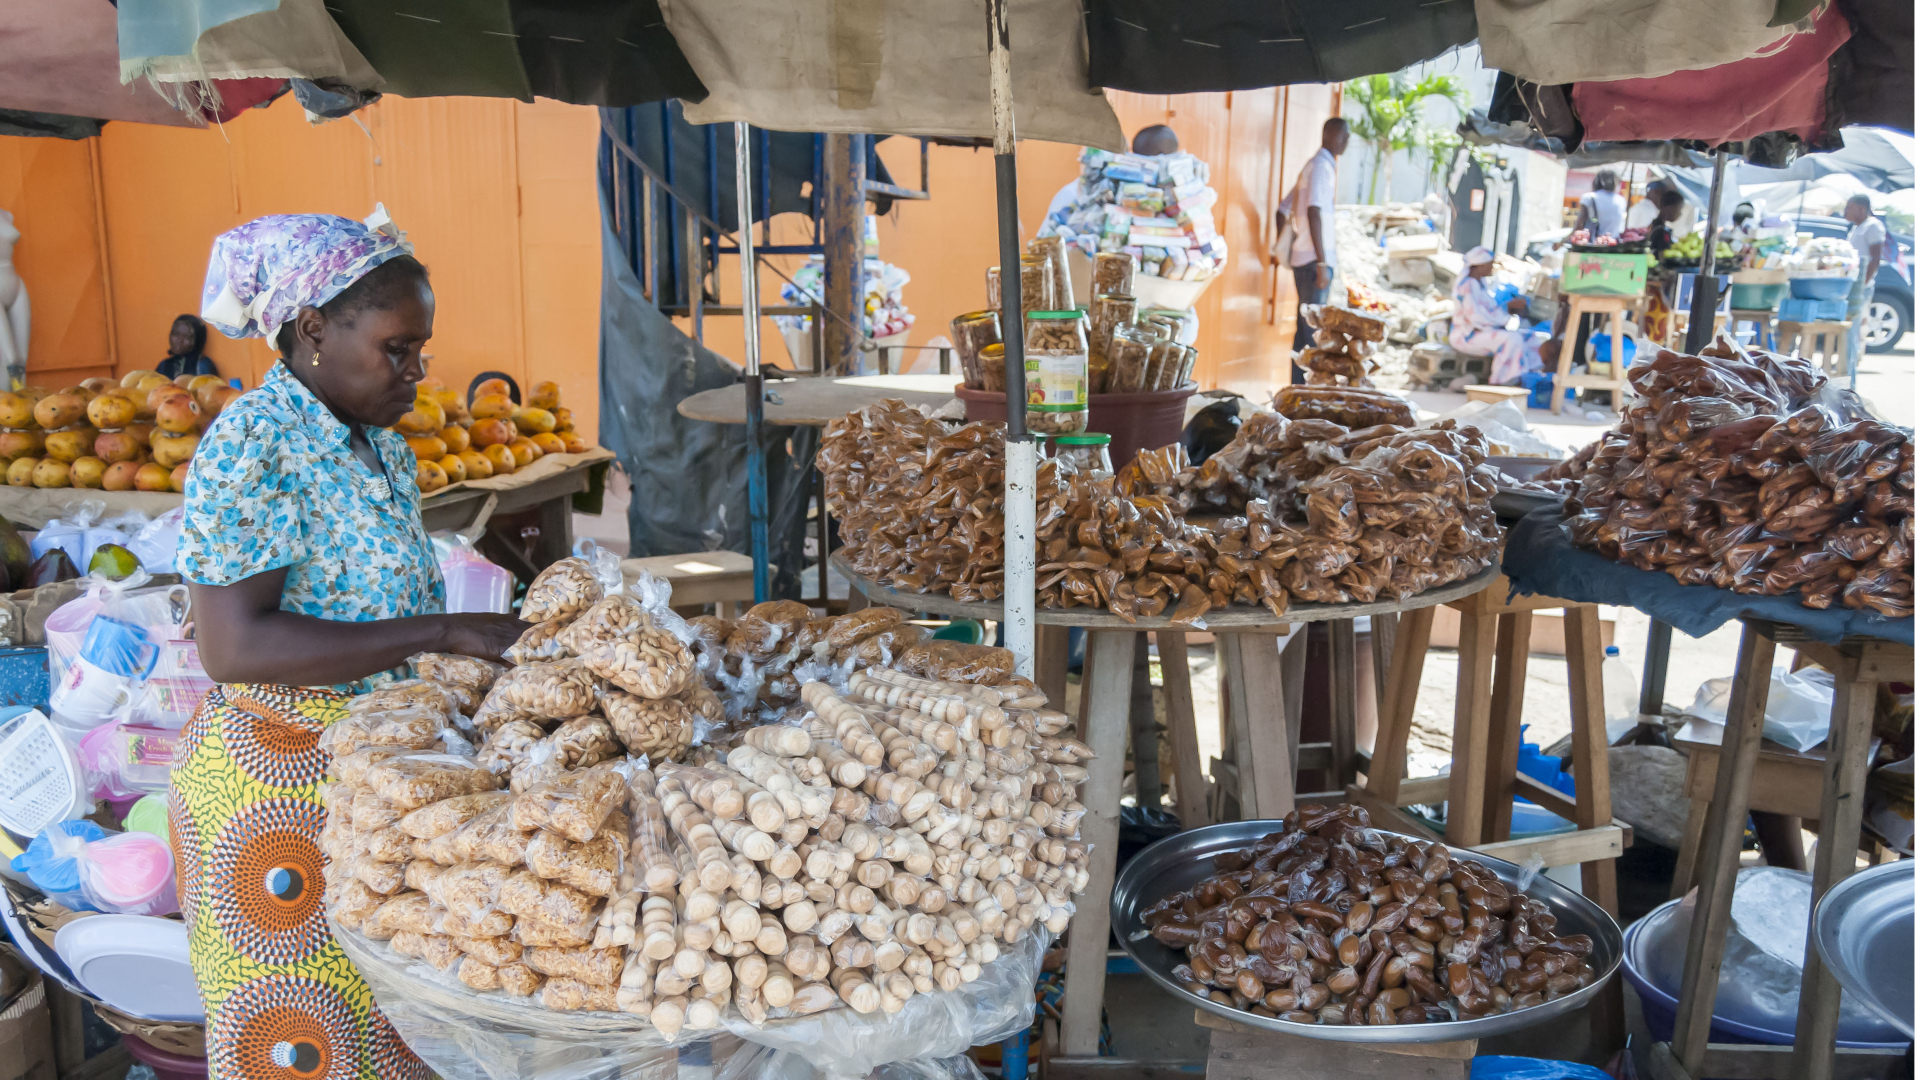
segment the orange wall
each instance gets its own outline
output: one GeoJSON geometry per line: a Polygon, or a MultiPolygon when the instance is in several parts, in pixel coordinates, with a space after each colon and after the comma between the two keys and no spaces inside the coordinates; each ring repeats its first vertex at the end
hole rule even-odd
{"type": "MultiPolygon", "coordinates": [[[[92,141],[0,138],[0,206],[15,210],[24,235],[17,260],[36,307],[31,366],[36,382],[71,383],[89,375],[151,367],[164,357],[168,328],[177,313],[197,311],[210,243],[216,234],[265,213],[328,212],[359,218],[383,201],[433,275],[437,304],[432,373],[461,389],[481,370],[503,370],[521,382],[556,379],[586,438],[595,438],[600,267],[595,162],[598,127],[594,109],[557,103],[468,98],[408,99],[389,97],[352,119],[313,126],[290,97],[217,128],[185,129],[115,123],[92,141]],[[104,222],[105,271],[101,265],[98,222],[104,222]]],[[[214,333],[207,349],[224,373],[256,386],[274,357],[261,340],[231,341],[214,333]]]]}

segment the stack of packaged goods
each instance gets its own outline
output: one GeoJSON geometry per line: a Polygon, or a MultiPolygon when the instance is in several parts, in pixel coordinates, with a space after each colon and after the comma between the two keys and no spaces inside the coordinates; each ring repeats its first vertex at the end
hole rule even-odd
{"type": "MultiPolygon", "coordinates": [[[[883,338],[906,332],[914,323],[914,315],[908,311],[901,292],[911,277],[904,269],[869,255],[865,260],[862,331],[870,338],[883,338]]],[[[790,305],[823,304],[826,290],[824,263],[821,256],[816,255],[794,273],[792,281],[781,286],[781,301],[790,305]]],[[[785,329],[805,331],[810,329],[810,316],[775,316],[776,323],[785,329]]]]}
{"type": "Polygon", "coordinates": [[[1090,256],[1098,252],[1122,252],[1138,258],[1141,273],[1171,280],[1206,280],[1224,266],[1228,248],[1215,229],[1212,210],[1218,194],[1208,185],[1207,163],[1185,152],[1159,156],[1122,155],[1087,147],[1080,155],[1081,169],[1077,199],[1051,215],[1039,231],[1041,236],[1058,236],[1090,256]]]}

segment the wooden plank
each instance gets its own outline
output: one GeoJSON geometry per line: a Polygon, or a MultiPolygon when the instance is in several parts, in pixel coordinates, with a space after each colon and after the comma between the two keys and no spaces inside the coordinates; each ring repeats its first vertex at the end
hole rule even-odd
{"type": "MultiPolygon", "coordinates": [[[[1823,779],[1818,846],[1812,855],[1812,904],[1815,909],[1827,890],[1854,873],[1869,762],[1877,683],[1857,681],[1836,681],[1823,779]]],[[[1842,988],[1826,968],[1816,946],[1811,911],[1796,1026],[1793,1075],[1811,1080],[1830,1080],[1833,1074],[1833,1047],[1836,1038],[1842,988]]],[[[1854,673],[1845,665],[1835,673],[1837,680],[1854,673]]]]}
{"type": "Polygon", "coordinates": [[[1423,608],[1402,615],[1388,666],[1387,691],[1379,703],[1379,725],[1368,773],[1368,790],[1390,805],[1404,805],[1401,789],[1406,767],[1406,754],[1415,703],[1433,621],[1433,609],[1423,608]]]}
{"type": "MultiPolygon", "coordinates": [[[[1415,1043],[1377,1043],[1377,1049],[1405,1057],[1469,1060],[1476,1055],[1478,1040],[1455,1040],[1439,1042],[1415,1043]]],[[[1233,1020],[1202,1009],[1195,1009],[1194,1024],[1215,1031],[1232,1033],[1256,1039],[1264,1038],[1276,1041],[1301,1041],[1327,1044],[1314,1040],[1272,1032],[1233,1020]]]]}
{"type": "MultiPolygon", "coordinates": [[[[1565,628],[1567,636],[1573,748],[1572,769],[1576,785],[1575,823],[1585,829],[1607,825],[1612,819],[1604,695],[1602,683],[1603,648],[1597,607],[1583,605],[1566,609],[1565,628]]],[[[1618,914],[1616,871],[1610,858],[1603,861],[1585,863],[1582,867],[1583,893],[1611,914],[1618,914]]]]}
{"type": "MultiPolygon", "coordinates": [[[[1134,640],[1134,633],[1100,631],[1089,634],[1088,661],[1093,671],[1084,690],[1089,699],[1086,739],[1096,756],[1086,764],[1090,773],[1081,797],[1088,810],[1081,823],[1081,839],[1089,846],[1087,897],[1110,897],[1114,880],[1134,640]]],[[[1092,1057],[1098,1054],[1110,921],[1110,906],[1102,901],[1079,904],[1070,924],[1062,1018],[1062,1049],[1065,1054],[1092,1057]]]]}
{"type": "Polygon", "coordinates": [[[1498,615],[1495,649],[1492,696],[1490,702],[1486,746],[1487,763],[1486,800],[1483,811],[1484,833],[1490,841],[1506,840],[1511,834],[1512,811],[1520,743],[1529,647],[1534,616],[1530,611],[1498,615]]]}
{"type": "Polygon", "coordinates": [[[1161,806],[1163,790],[1159,759],[1159,744],[1150,674],[1147,634],[1133,634],[1134,650],[1128,671],[1130,691],[1128,711],[1129,739],[1132,755],[1137,806],[1157,808],[1161,806]]]}
{"type": "Polygon", "coordinates": [[[1331,769],[1335,758],[1331,743],[1316,742],[1297,745],[1295,749],[1295,771],[1326,771],[1331,769]]]}
{"type": "Polygon", "coordinates": [[[1244,690],[1241,707],[1246,716],[1251,755],[1242,765],[1251,764],[1260,818],[1279,818],[1293,811],[1295,804],[1295,779],[1291,737],[1281,706],[1284,690],[1277,636],[1269,633],[1239,633],[1240,673],[1244,690]]]}
{"type": "Polygon", "coordinates": [[[1432,840],[1442,840],[1441,835],[1401,808],[1383,800],[1366,788],[1356,785],[1349,785],[1345,792],[1347,801],[1359,805],[1367,810],[1375,827],[1432,840]]]}
{"type": "MultiPolygon", "coordinates": [[[[1328,627],[1331,655],[1331,678],[1329,687],[1331,703],[1330,734],[1331,756],[1329,787],[1342,788],[1355,779],[1356,713],[1358,691],[1355,624],[1353,619],[1331,620],[1328,627]]],[[[1294,746],[1300,746],[1296,735],[1294,746]]]]}
{"type": "MultiPolygon", "coordinates": [[[[1751,790],[1753,802],[1749,809],[1790,815],[1810,821],[1819,820],[1821,779],[1826,766],[1825,751],[1783,757],[1769,753],[1767,747],[1778,745],[1767,743],[1756,760],[1751,790]]],[[[1720,748],[1695,745],[1684,746],[1690,762],[1687,795],[1692,800],[1710,800],[1713,794],[1720,748]],[[1695,759],[1701,760],[1701,768],[1696,775],[1691,763],[1695,759]]]]}
{"type": "Polygon", "coordinates": [[[1495,616],[1463,612],[1461,618],[1459,661],[1454,718],[1446,835],[1449,843],[1461,846],[1473,846],[1487,841],[1483,817],[1487,764],[1485,750],[1490,709],[1497,626],[1495,616]]]}
{"type": "Polygon", "coordinates": [[[1056,709],[1065,701],[1068,677],[1069,653],[1069,628],[1064,626],[1037,626],[1035,633],[1035,683],[1056,709]]]}
{"type": "MultiPolygon", "coordinates": [[[[1436,805],[1448,799],[1451,780],[1449,774],[1403,780],[1396,804],[1402,806],[1423,805],[1436,805]]],[[[1368,787],[1372,790],[1371,775],[1368,787]]]]}
{"type": "Polygon", "coordinates": [[[1206,786],[1198,744],[1186,634],[1179,631],[1159,631],[1154,635],[1160,658],[1168,730],[1174,755],[1176,810],[1183,828],[1197,828],[1211,823],[1206,808],[1206,786]]]}
{"type": "MultiPolygon", "coordinates": [[[[1711,1043],[1706,1049],[1701,1068],[1705,1074],[1725,1080],[1797,1080],[1798,1075],[1793,1068],[1794,1047],[1789,1045],[1756,1045],[1711,1043]]],[[[1834,1080],[1888,1080],[1909,1075],[1904,1051],[1839,1048],[1834,1053],[1834,1080]]],[[[1694,1080],[1674,1057],[1669,1043],[1655,1043],[1649,1055],[1652,1076],[1659,1080],[1694,1080]]]]}
{"type": "Polygon", "coordinates": [[[1225,726],[1223,746],[1232,757],[1234,783],[1230,790],[1238,806],[1239,818],[1248,820],[1260,818],[1257,795],[1253,785],[1251,729],[1245,703],[1241,634],[1223,634],[1216,637],[1217,654],[1220,662],[1220,699],[1225,726]]]}
{"type": "Polygon", "coordinates": [[[1576,801],[1559,790],[1545,784],[1533,777],[1516,774],[1513,792],[1518,795],[1524,797],[1566,820],[1579,824],[1576,801]]]}
{"type": "MultiPolygon", "coordinates": [[[[1693,887],[1697,874],[1699,856],[1711,802],[1710,796],[1689,799],[1689,808],[1670,890],[1670,899],[1680,899],[1693,887]]],[[[1690,761],[1688,766],[1690,781],[1695,765],[1690,761]]]]}
{"type": "Polygon", "coordinates": [[[1371,661],[1370,665],[1374,686],[1374,697],[1376,717],[1376,734],[1378,718],[1384,715],[1384,704],[1387,698],[1390,662],[1397,638],[1400,617],[1396,614],[1381,614],[1370,617],[1370,639],[1371,661]]]}
{"type": "Polygon", "coordinates": [[[1775,649],[1773,640],[1751,620],[1744,620],[1730,703],[1721,765],[1703,839],[1699,893],[1688,935],[1673,1042],[1676,1059],[1689,1074],[1700,1076],[1724,952],[1734,882],[1747,812],[1753,766],[1757,757],[1775,649]]]}
{"type": "Polygon", "coordinates": [[[1528,839],[1509,840],[1473,846],[1473,850],[1515,863],[1524,863],[1537,854],[1546,866],[1564,866],[1617,858],[1625,849],[1625,833],[1618,826],[1610,825],[1528,839]]]}

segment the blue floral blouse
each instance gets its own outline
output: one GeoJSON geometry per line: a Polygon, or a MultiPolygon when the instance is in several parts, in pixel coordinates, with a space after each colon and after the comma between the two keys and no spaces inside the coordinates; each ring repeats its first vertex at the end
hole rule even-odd
{"type": "Polygon", "coordinates": [[[279,362],[258,388],[234,400],[216,419],[200,443],[189,469],[177,565],[188,581],[224,587],[273,569],[289,568],[280,609],[335,621],[369,621],[436,613],[444,610],[444,585],[435,552],[421,520],[414,458],[401,435],[381,429],[367,432],[387,474],[383,479],[350,450],[349,429],[279,362]]]}

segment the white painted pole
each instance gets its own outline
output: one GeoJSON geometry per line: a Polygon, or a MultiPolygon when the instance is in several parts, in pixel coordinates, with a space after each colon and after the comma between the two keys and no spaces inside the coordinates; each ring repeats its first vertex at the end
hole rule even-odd
{"type": "Polygon", "coordinates": [[[1007,418],[1006,472],[1004,489],[1005,551],[1002,634],[1004,643],[1014,653],[1017,674],[1031,679],[1034,673],[1035,631],[1034,617],[1037,447],[1025,425],[1025,367],[1019,281],[1020,241],[1015,157],[1015,130],[1010,67],[1008,0],[987,0],[991,108],[993,121],[1000,259],[1002,279],[1002,327],[1005,350],[1007,418]]]}

